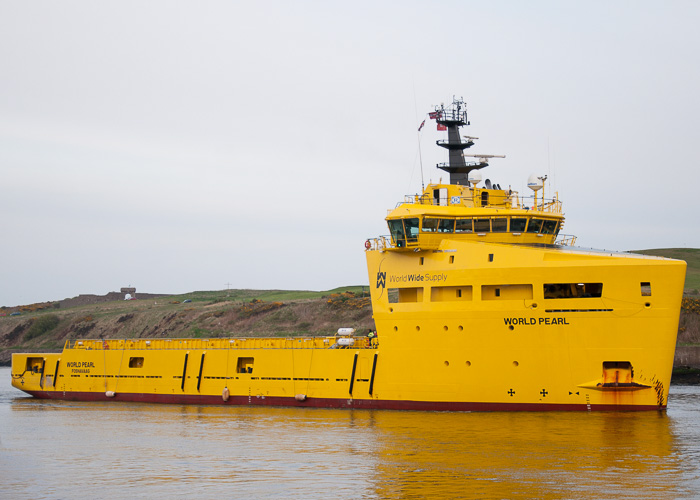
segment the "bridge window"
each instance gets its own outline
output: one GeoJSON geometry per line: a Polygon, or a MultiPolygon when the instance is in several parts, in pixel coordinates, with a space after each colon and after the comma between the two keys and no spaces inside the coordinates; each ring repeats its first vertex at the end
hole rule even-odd
{"type": "Polygon", "coordinates": [[[388,224],[392,238],[397,246],[401,247],[405,245],[405,236],[403,224],[402,220],[389,220],[388,224]]]}
{"type": "Polygon", "coordinates": [[[520,233],[524,232],[527,224],[527,218],[511,218],[510,223],[510,232],[518,232],[520,233]]]}
{"type": "Polygon", "coordinates": [[[474,231],[478,233],[483,233],[492,231],[490,226],[492,220],[488,219],[474,219],[474,231]]]}
{"type": "Polygon", "coordinates": [[[507,230],[507,218],[503,217],[501,218],[496,218],[492,219],[492,231],[495,232],[506,232],[507,230]]]}
{"type": "Polygon", "coordinates": [[[417,241],[419,229],[419,218],[411,218],[409,219],[404,219],[404,223],[405,231],[407,236],[407,240],[409,243],[417,241]]]}
{"type": "Polygon", "coordinates": [[[601,297],[603,284],[601,283],[552,283],[548,284],[544,284],[544,299],[560,299],[583,298],[592,298],[601,297]]]}
{"type": "Polygon", "coordinates": [[[527,229],[528,234],[529,233],[541,233],[541,229],[543,221],[542,219],[538,219],[532,218],[534,219],[530,219],[527,229]]]}
{"type": "Polygon", "coordinates": [[[454,232],[455,223],[455,219],[441,219],[439,223],[438,232],[445,233],[450,233],[454,232]]]}
{"type": "Polygon", "coordinates": [[[427,217],[423,219],[421,230],[423,232],[431,232],[450,233],[454,232],[455,219],[440,219],[427,217]]]}
{"type": "Polygon", "coordinates": [[[457,219],[456,221],[455,232],[459,233],[466,232],[470,233],[473,232],[472,225],[472,219],[457,219]]]}
{"type": "Polygon", "coordinates": [[[433,218],[427,218],[427,217],[423,219],[422,228],[420,229],[424,232],[437,232],[437,230],[439,223],[439,219],[433,218]]]}
{"type": "Polygon", "coordinates": [[[408,241],[409,244],[417,241],[419,225],[419,219],[415,218],[410,218],[408,219],[399,219],[389,220],[388,224],[391,235],[397,247],[404,247],[408,241]]]}
{"type": "Polygon", "coordinates": [[[557,228],[558,222],[559,221],[553,220],[544,220],[543,223],[541,232],[544,234],[555,234],[557,228]]]}

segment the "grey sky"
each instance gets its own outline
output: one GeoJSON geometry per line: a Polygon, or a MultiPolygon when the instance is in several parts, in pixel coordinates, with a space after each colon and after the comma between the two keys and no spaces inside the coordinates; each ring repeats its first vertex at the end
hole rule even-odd
{"type": "MultiPolygon", "coordinates": [[[[388,233],[383,217],[404,195],[421,190],[416,129],[432,106],[462,95],[468,104],[472,126],[465,132],[481,138],[472,152],[503,154],[483,175],[523,193],[529,173],[548,174],[565,205],[566,233],[577,234],[581,246],[621,250],[668,247],[700,247],[697,186],[700,182],[697,122],[700,115],[699,4],[695,2],[293,2],[1,2],[0,7],[0,207],[3,241],[0,251],[0,305],[15,305],[136,286],[138,291],[175,293],[226,288],[326,289],[342,285],[368,283],[362,246],[366,238],[388,233]]],[[[429,121],[421,136],[425,181],[442,176],[433,164],[446,160],[433,142],[440,136],[429,121]]]]}

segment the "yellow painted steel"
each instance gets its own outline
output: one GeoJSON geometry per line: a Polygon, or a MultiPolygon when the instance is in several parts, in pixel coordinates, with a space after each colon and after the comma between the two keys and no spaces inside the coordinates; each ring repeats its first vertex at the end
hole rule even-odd
{"type": "Polygon", "coordinates": [[[387,215],[393,236],[370,240],[366,253],[374,317],[379,342],[370,348],[365,338],[339,337],[272,339],[189,339],[85,340],[68,342],[61,354],[13,354],[12,385],[38,397],[73,399],[110,398],[143,401],[251,404],[312,404],[330,406],[442,409],[663,409],[667,402],[685,272],[685,262],[639,255],[587,251],[554,244],[563,223],[560,201],[539,199],[530,205],[511,191],[439,184],[428,186],[422,195],[408,198],[387,215]],[[434,196],[443,188],[447,198],[434,196]]]}

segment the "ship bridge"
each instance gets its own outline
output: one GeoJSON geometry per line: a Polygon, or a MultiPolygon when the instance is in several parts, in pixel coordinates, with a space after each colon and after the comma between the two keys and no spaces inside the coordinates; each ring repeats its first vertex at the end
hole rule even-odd
{"type": "Polygon", "coordinates": [[[521,198],[516,191],[491,185],[487,188],[467,187],[458,185],[430,184],[422,195],[407,195],[386,218],[390,234],[370,241],[370,247],[392,250],[438,249],[443,239],[522,244],[573,244],[576,237],[560,234],[564,224],[561,201],[556,197],[550,199],[533,197],[521,198]]]}
{"type": "Polygon", "coordinates": [[[544,182],[547,177],[529,176],[528,187],[533,190],[533,197],[523,197],[509,187],[505,189],[488,179],[479,187],[482,180],[481,169],[487,167],[491,158],[504,158],[503,155],[480,154],[466,155],[463,151],[472,146],[477,137],[461,136],[458,128],[469,125],[464,103],[461,99],[455,99],[449,108],[441,105],[428,115],[448,134],[448,139],[436,141],[437,145],[447,149],[449,154],[449,163],[440,163],[435,166],[451,174],[449,183],[430,184],[419,194],[405,196],[386,217],[390,235],[368,240],[367,249],[393,250],[398,251],[428,249],[437,249],[444,239],[464,241],[517,244],[557,244],[573,245],[576,237],[560,234],[564,224],[561,202],[556,193],[553,198],[545,199],[544,182]],[[466,161],[465,157],[472,157],[475,161],[466,161]]]}

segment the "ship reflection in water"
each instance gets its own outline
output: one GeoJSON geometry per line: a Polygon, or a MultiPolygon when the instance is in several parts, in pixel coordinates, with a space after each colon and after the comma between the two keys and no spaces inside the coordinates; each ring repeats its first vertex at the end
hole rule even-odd
{"type": "Polygon", "coordinates": [[[251,407],[189,406],[50,401],[30,399],[5,386],[0,399],[0,472],[3,498],[146,498],[187,496],[199,498],[541,498],[692,498],[699,489],[700,432],[692,417],[700,408],[700,389],[689,387],[674,387],[668,413],[646,412],[622,413],[443,413],[251,407]]]}

